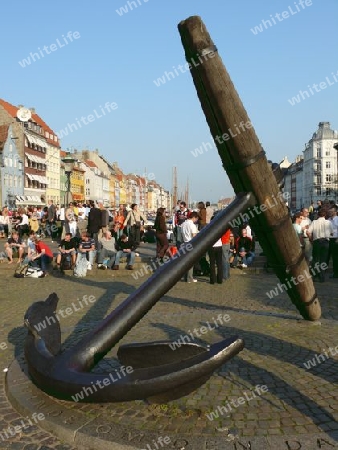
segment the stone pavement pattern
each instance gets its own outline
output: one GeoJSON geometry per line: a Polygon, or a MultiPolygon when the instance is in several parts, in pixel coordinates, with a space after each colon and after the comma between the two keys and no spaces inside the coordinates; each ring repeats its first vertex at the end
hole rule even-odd
{"type": "MultiPolygon", "coordinates": [[[[230,321],[219,325],[196,341],[211,343],[236,334],[245,339],[245,348],[239,355],[223,366],[203,386],[184,398],[157,405],[142,401],[113,404],[76,404],[55,400],[60,407],[87,416],[92,428],[92,433],[107,441],[115,439],[110,434],[114,424],[127,431],[120,433],[120,443],[135,448],[146,448],[141,436],[148,433],[152,438],[170,436],[170,444],[158,448],[206,450],[227,449],[325,449],[338,448],[338,355],[329,353],[329,348],[338,348],[338,280],[329,280],[325,283],[316,285],[323,312],[321,323],[312,323],[302,320],[285,293],[271,299],[265,294],[277,286],[278,280],[274,275],[249,273],[233,270],[229,281],[221,285],[210,286],[202,276],[196,284],[177,283],[125,337],[120,343],[139,342],[167,339],[174,340],[217,320],[219,314],[230,316],[230,321]],[[257,385],[267,385],[267,392],[253,398],[252,393],[257,385]],[[218,410],[218,417],[210,421],[207,415],[218,410]],[[304,363],[313,360],[313,368],[306,369],[304,363]],[[328,356],[319,357],[325,350],[328,356]],[[240,405],[235,401],[244,397],[240,405]]],[[[0,268],[1,332],[0,343],[8,347],[0,350],[1,370],[9,366],[15,357],[20,360],[26,331],[22,324],[25,311],[34,301],[43,300],[53,291],[59,295],[59,310],[78,302],[86,296],[95,296],[95,302],[90,306],[76,310],[66,317],[60,318],[64,348],[71,346],[122,302],[145,278],[135,280],[131,274],[122,277],[111,271],[93,271],[84,279],[77,279],[68,275],[62,278],[49,277],[42,279],[13,279],[13,269],[2,263],[0,268]]],[[[0,449],[46,450],[51,449],[64,450],[80,448],[63,443],[37,426],[33,426],[7,440],[0,439],[0,449]]],[[[14,411],[5,395],[5,372],[0,393],[0,431],[19,424],[24,417],[14,411]]],[[[116,348],[96,370],[110,370],[116,366],[116,348]]],[[[103,449],[118,448],[107,444],[103,449]]],[[[154,444],[146,450],[157,449],[154,444]]],[[[43,421],[37,425],[45,427],[43,421]]]]}

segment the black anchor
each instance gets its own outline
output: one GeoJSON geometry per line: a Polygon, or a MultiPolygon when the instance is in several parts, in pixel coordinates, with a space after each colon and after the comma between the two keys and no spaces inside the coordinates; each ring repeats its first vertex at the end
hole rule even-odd
{"type": "Polygon", "coordinates": [[[61,332],[58,320],[55,314],[58,298],[54,292],[44,301],[32,304],[25,314],[25,325],[29,329],[25,344],[25,354],[29,373],[36,385],[49,394],[58,398],[88,402],[114,402],[141,399],[149,399],[155,401],[168,401],[189,393],[204,383],[214,371],[241,351],[244,347],[243,340],[235,336],[209,346],[204,346],[191,343],[172,350],[170,341],[162,341],[124,345],[119,348],[118,357],[123,366],[113,373],[96,374],[90,372],[93,368],[142,318],[182,277],[224,233],[230,222],[256,203],[252,193],[239,194],[229,206],[218,214],[212,222],[190,241],[193,250],[189,251],[187,246],[179,249],[180,256],[164,264],[144,283],[94,329],[71,349],[61,352],[61,332]],[[55,317],[55,323],[38,333],[34,326],[48,317],[55,317]],[[77,393],[86,394],[80,398],[77,393]]]}

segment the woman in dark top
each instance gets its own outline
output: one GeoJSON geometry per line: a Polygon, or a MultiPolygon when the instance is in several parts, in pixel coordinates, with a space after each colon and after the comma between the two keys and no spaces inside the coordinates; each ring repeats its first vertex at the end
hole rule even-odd
{"type": "Polygon", "coordinates": [[[199,202],[198,204],[199,214],[198,212],[199,216],[198,229],[200,230],[206,226],[206,210],[204,202],[199,202]]]}
{"type": "Polygon", "coordinates": [[[161,263],[163,259],[169,246],[169,244],[167,238],[167,230],[165,218],[165,208],[158,208],[154,225],[154,227],[156,231],[157,251],[157,255],[156,256],[160,259],[161,263]]]}

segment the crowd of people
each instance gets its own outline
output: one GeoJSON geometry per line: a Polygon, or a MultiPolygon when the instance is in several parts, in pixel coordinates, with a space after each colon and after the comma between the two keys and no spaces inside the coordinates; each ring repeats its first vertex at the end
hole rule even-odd
{"type": "Polygon", "coordinates": [[[38,207],[20,208],[16,211],[12,212],[6,207],[2,209],[0,217],[0,237],[7,238],[4,249],[9,264],[13,264],[13,259],[16,255],[19,263],[39,264],[43,273],[42,277],[46,276],[53,258],[53,253],[50,247],[42,240],[46,237],[51,238],[52,244],[57,239],[59,243],[55,269],[62,270],[65,265],[69,268],[75,268],[84,258],[87,262],[86,269],[91,270],[96,261],[99,268],[118,270],[121,257],[126,255],[127,261],[127,269],[132,271],[135,258],[138,254],[136,250],[140,244],[145,219],[138,210],[138,205],[133,203],[129,212],[122,204],[113,214],[103,206],[103,202],[91,202],[79,205],[71,201],[68,206],[59,208],[51,199],[45,208],[38,207]]]}
{"type": "MultiPolygon", "coordinates": [[[[190,269],[184,278],[186,282],[191,283],[198,282],[193,273],[200,275],[208,275],[210,284],[221,283],[230,277],[230,267],[244,269],[253,263],[255,256],[255,243],[250,226],[244,222],[241,227],[233,228],[229,226],[221,237],[207,252],[194,267],[190,269]]],[[[214,218],[216,214],[209,202],[199,202],[197,211],[190,211],[184,201],[178,201],[174,215],[174,219],[176,242],[177,248],[188,243],[214,218]]]]}
{"type": "Polygon", "coordinates": [[[300,244],[304,251],[306,259],[310,267],[317,267],[316,273],[314,279],[324,283],[328,265],[332,257],[333,271],[332,278],[338,278],[338,219],[337,212],[338,208],[334,201],[323,201],[318,200],[316,208],[313,203],[307,208],[303,208],[292,215],[293,226],[299,238],[300,244]]]}
{"type": "MultiPolygon", "coordinates": [[[[20,208],[12,214],[5,206],[0,213],[0,237],[7,237],[4,248],[9,264],[13,264],[13,259],[16,255],[20,263],[25,261],[40,266],[45,277],[53,260],[53,252],[43,239],[48,237],[59,242],[56,258],[56,268],[61,270],[74,268],[86,259],[86,270],[91,270],[95,264],[102,270],[119,270],[121,258],[126,257],[128,270],[133,270],[137,249],[141,242],[156,243],[155,258],[161,264],[164,258],[173,254],[168,238],[168,213],[165,208],[158,208],[153,226],[143,227],[147,220],[139,210],[137,204],[132,204],[129,210],[122,204],[113,214],[100,202],[79,205],[71,201],[67,208],[59,207],[50,200],[45,208],[38,207],[20,208]]],[[[294,228],[299,238],[300,245],[310,266],[324,263],[328,264],[331,257],[333,261],[333,277],[338,279],[338,226],[337,205],[333,202],[319,202],[316,207],[311,206],[295,213],[292,218],[294,228]]],[[[244,223],[239,227],[226,229],[221,237],[186,274],[184,280],[189,283],[197,283],[196,275],[207,275],[211,284],[220,284],[230,277],[230,268],[245,269],[253,264],[255,257],[255,236],[248,223],[244,223]]],[[[209,203],[199,202],[197,210],[190,211],[184,201],[178,201],[172,217],[176,251],[187,244],[217,215],[209,203]]],[[[318,280],[325,281],[325,269],[318,272],[318,280]]]]}

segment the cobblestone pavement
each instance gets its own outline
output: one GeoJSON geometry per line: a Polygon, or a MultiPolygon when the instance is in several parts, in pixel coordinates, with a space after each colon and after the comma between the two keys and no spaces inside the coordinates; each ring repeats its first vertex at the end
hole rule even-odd
{"type": "MultiPolygon", "coordinates": [[[[193,334],[208,322],[215,323],[214,329],[196,339],[199,342],[212,343],[233,335],[245,338],[245,348],[239,355],[223,366],[199,389],[187,396],[167,404],[155,405],[140,401],[112,405],[100,404],[100,417],[124,425],[163,436],[167,434],[187,435],[194,434],[210,438],[222,435],[225,442],[233,442],[232,449],[253,448],[248,443],[252,437],[280,437],[285,443],[284,449],[338,448],[338,327],[338,279],[332,279],[316,285],[323,312],[320,324],[303,321],[285,293],[269,299],[266,293],[277,286],[278,280],[273,274],[247,273],[233,269],[230,280],[222,285],[211,286],[203,276],[194,284],[177,283],[125,337],[120,343],[169,339],[175,340],[189,333],[193,334]],[[230,320],[222,323],[216,319],[221,315],[230,315],[230,320]],[[257,394],[257,385],[267,387],[266,391],[257,394]]],[[[53,291],[60,297],[58,308],[72,307],[72,313],[60,318],[64,348],[71,346],[98,322],[120,304],[145,278],[136,280],[131,276],[118,276],[111,271],[92,270],[84,280],[67,275],[59,279],[53,275],[42,279],[13,279],[14,268],[3,262],[0,266],[1,333],[0,338],[0,370],[4,371],[22,352],[26,331],[23,325],[23,317],[27,309],[34,301],[43,300],[53,291]],[[95,303],[80,308],[84,296],[95,296],[95,303]]],[[[4,439],[4,431],[30,418],[21,417],[9,404],[5,391],[5,372],[3,372],[0,395],[0,449],[26,450],[70,450],[75,448],[61,442],[34,424],[19,433],[4,439]]],[[[74,404],[58,401],[60,405],[77,408],[87,414],[96,414],[92,404],[74,404]]],[[[106,364],[114,368],[116,352],[114,348],[107,356],[106,364]]],[[[183,438],[181,443],[167,448],[189,448],[183,438]]],[[[211,446],[210,441],[206,441],[205,449],[228,448],[211,446]]]]}

